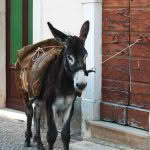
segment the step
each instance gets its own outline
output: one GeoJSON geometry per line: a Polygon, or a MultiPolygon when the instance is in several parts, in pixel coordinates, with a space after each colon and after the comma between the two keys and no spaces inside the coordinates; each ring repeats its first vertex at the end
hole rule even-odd
{"type": "Polygon", "coordinates": [[[94,143],[89,141],[80,141],[82,142],[78,142],[70,144],[70,150],[120,150],[118,148],[114,148],[112,147],[99,144],[94,143]]]}
{"type": "Polygon", "coordinates": [[[91,137],[97,138],[106,141],[111,142],[115,144],[121,144],[126,145],[132,148],[135,148],[143,150],[150,150],[149,143],[149,132],[147,131],[142,130],[126,126],[123,126],[118,124],[102,121],[90,121],[88,124],[88,129],[91,137]]]}
{"type": "Polygon", "coordinates": [[[6,108],[2,108],[4,109],[0,109],[0,115],[8,118],[17,120],[26,121],[26,117],[25,113],[20,111],[6,108]]]}

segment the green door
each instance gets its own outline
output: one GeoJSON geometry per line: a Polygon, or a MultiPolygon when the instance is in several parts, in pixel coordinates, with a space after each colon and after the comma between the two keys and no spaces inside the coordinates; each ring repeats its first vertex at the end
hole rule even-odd
{"type": "Polygon", "coordinates": [[[22,46],[22,0],[10,0],[10,64],[15,64],[16,60],[16,54],[17,50],[21,48],[22,46]]]}
{"type": "Polygon", "coordinates": [[[7,0],[7,14],[9,21],[7,21],[7,27],[9,32],[7,35],[9,40],[7,40],[9,47],[9,53],[7,53],[7,107],[15,109],[23,110],[23,105],[22,101],[18,98],[18,95],[16,90],[15,79],[15,64],[17,57],[17,50],[28,44],[32,44],[32,39],[33,13],[33,0],[7,0]]]}

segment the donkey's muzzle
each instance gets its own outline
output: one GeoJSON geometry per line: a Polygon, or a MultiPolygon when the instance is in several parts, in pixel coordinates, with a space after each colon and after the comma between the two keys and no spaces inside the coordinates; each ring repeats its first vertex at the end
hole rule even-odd
{"type": "Polygon", "coordinates": [[[80,91],[84,90],[87,85],[87,83],[77,83],[76,86],[80,91]]]}
{"type": "Polygon", "coordinates": [[[73,79],[74,79],[74,87],[76,91],[81,92],[84,90],[87,85],[86,77],[85,74],[84,70],[80,70],[76,72],[73,79]]]}

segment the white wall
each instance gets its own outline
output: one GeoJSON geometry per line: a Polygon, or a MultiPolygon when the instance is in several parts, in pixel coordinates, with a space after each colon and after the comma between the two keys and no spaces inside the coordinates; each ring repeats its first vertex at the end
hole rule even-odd
{"type": "Polygon", "coordinates": [[[90,30],[85,46],[87,48],[88,52],[87,64],[87,68],[95,67],[96,69],[96,73],[94,74],[91,73],[88,77],[88,82],[87,87],[84,93],[83,94],[81,103],[82,117],[82,134],[83,138],[88,138],[86,137],[90,136],[88,130],[87,125],[88,127],[88,121],[95,120],[100,120],[100,112],[101,92],[101,87],[102,77],[101,73],[102,51],[102,0],[82,0],[83,12],[84,20],[89,20],[90,22],[90,30]]]}
{"type": "Polygon", "coordinates": [[[6,14],[5,7],[5,0],[0,0],[0,108],[5,107],[6,97],[6,45],[5,47],[6,43],[5,45],[6,38],[5,21],[6,14]]]}
{"type": "Polygon", "coordinates": [[[42,0],[34,0],[33,7],[34,7],[33,10],[33,39],[34,43],[41,40],[49,38],[53,37],[52,36],[48,28],[47,23],[49,21],[58,29],[67,33],[72,33],[70,34],[78,35],[80,31],[81,26],[83,22],[82,17],[83,12],[82,11],[82,5],[80,0],[42,0]]]}

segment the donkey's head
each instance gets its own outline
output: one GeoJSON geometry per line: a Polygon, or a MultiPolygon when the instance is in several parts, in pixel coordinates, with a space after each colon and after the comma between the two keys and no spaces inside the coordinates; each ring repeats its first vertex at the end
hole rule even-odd
{"type": "Polygon", "coordinates": [[[84,46],[88,33],[89,29],[89,21],[86,21],[82,26],[80,31],[80,35],[79,37],[75,36],[69,36],[63,33],[55,28],[48,22],[48,25],[53,35],[57,41],[64,44],[64,60],[63,58],[64,63],[64,67],[68,75],[73,79],[74,83],[74,87],[76,91],[81,92],[84,90],[87,84],[87,81],[85,80],[86,70],[86,58],[88,55],[88,54],[84,46]]]}

